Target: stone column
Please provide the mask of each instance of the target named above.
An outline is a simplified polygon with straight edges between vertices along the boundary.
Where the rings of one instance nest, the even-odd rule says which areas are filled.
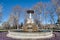
[[[31,20],[32,16],[32,15],[31,12],[29,17]]]

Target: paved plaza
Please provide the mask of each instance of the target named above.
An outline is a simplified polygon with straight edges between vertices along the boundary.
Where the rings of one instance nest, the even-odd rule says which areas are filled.
[[[0,40],[22,40],[20,39],[15,39],[9,38],[5,35],[7,35],[7,32],[0,32]],[[54,32],[55,36],[55,37],[48,39],[36,39],[39,40],[60,40],[60,32]],[[29,40],[28,38],[27,40]]]

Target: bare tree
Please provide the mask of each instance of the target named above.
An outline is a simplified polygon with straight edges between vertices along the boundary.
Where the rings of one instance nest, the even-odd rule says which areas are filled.
[[[0,4],[0,24],[2,21],[2,6]]]
[[[45,24],[48,24],[50,22],[50,24],[55,24],[55,22],[56,20],[55,20],[56,10],[59,4],[58,4],[58,0],[57,1],[56,0],[51,0],[51,3],[42,3],[42,2],[37,3],[33,8],[35,10],[36,16],[39,21],[39,19],[42,19],[42,20],[40,20],[40,24],[42,21],[45,21]],[[57,4],[58,4],[58,5]],[[41,17],[41,18],[40,17]]]
[[[18,27],[19,23],[19,19],[20,17],[21,7],[20,6],[16,6],[16,8],[15,6],[13,11],[14,11],[15,20],[14,21],[17,25],[17,29],[19,29],[19,25]]]
[[[13,12],[10,14],[9,21],[10,24],[14,24],[10,26],[13,26],[15,27],[16,26],[18,30],[19,26],[19,22],[21,9],[20,6],[16,6],[13,8]]]
[[[11,13],[9,17],[8,21],[11,27],[14,26],[14,18],[15,18],[13,13]]]
[[[40,2],[36,4],[33,8],[35,12],[36,19],[35,19],[38,23],[40,20],[40,23],[42,18],[41,15],[44,8],[44,4],[41,2]]]
[[[56,8],[55,8],[57,16],[58,16],[58,18],[56,26],[59,27],[58,25],[60,25],[59,22],[60,24],[60,16],[59,18],[60,14],[60,0],[51,0],[54,5]]]
[[[3,29],[10,29],[10,26],[8,22],[4,22],[2,25]]]

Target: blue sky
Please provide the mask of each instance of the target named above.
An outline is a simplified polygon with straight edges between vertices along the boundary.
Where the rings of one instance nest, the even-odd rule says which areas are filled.
[[[3,18],[3,22],[8,20],[9,14],[13,11],[12,8],[17,5],[21,6],[21,8],[31,8],[36,4],[39,2],[44,2],[42,3],[49,2],[51,1],[49,0],[0,0],[0,4],[2,5],[3,9],[2,8]],[[21,16],[21,21],[22,23],[23,19]]]

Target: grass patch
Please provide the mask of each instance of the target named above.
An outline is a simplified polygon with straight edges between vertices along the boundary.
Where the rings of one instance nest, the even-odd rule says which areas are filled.
[[[8,30],[0,30],[0,32],[8,32]]]

